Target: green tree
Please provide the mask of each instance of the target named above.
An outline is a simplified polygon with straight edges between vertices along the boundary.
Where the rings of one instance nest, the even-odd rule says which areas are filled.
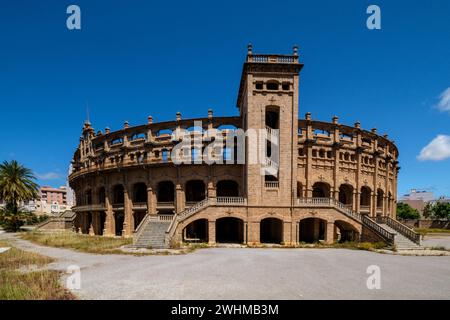
[[[0,200],[3,200],[6,204],[0,215],[3,221],[3,225],[8,229],[12,231],[17,231],[24,222],[21,218],[20,205],[23,203],[37,198],[38,194],[38,186],[35,182],[36,179],[31,170],[21,165],[17,161],[13,160],[14,161],[6,161],[0,164]]]
[[[405,203],[398,203],[397,206],[397,216],[398,218],[407,219],[418,219],[420,218],[420,214],[417,209],[412,208],[409,204]]]
[[[442,202],[437,202],[436,204],[432,206],[433,216],[438,219],[450,219],[450,203]]]
[[[432,206],[431,202],[428,202],[425,206],[423,212],[423,216],[426,218],[432,218],[433,214],[434,214],[433,210],[433,206]]]

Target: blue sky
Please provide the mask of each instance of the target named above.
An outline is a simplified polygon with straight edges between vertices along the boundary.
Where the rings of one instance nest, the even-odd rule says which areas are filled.
[[[358,119],[366,130],[376,126],[380,133],[387,133],[398,145],[400,153],[399,195],[414,187],[432,189],[437,195],[450,194],[450,90],[443,94],[450,85],[450,2],[445,0],[423,1],[270,1],[80,1],[27,1],[3,1],[0,5],[0,103],[2,123],[0,127],[0,161],[16,159],[34,170],[40,178],[38,183],[56,186],[63,185],[70,160],[78,142],[88,102],[91,122],[97,130],[110,126],[112,130],[121,128],[126,119],[133,125],[144,123],[149,114],[157,121],[174,119],[177,111],[181,111],[183,117],[206,116],[208,108],[213,108],[215,115],[237,115],[235,103],[247,43],[252,42],[256,53],[291,53],[293,44],[299,44],[301,61],[306,65],[301,74],[300,101],[300,117],[310,110],[314,119],[329,121],[334,114],[338,115],[341,123],[352,124]],[[71,3],[81,7],[81,30],[70,31],[66,27],[66,9]],[[372,3],[381,7],[381,30],[367,30],[366,25],[366,9]],[[420,161],[418,156],[427,144]]]

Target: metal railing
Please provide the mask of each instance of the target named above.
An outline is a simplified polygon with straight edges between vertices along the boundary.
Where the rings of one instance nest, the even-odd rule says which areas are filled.
[[[391,245],[395,243],[395,234],[388,231],[381,226],[376,222],[370,218],[366,215],[362,215],[362,221],[364,225],[373,231],[382,238],[389,244],[391,244]]]
[[[416,244],[421,245],[421,235],[415,232],[415,231],[403,224],[398,221],[387,216],[380,216],[376,218],[377,223],[382,223],[387,225]]]

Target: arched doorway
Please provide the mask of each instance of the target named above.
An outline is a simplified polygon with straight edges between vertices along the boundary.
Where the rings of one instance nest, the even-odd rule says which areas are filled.
[[[350,185],[346,184],[342,184],[339,188],[339,202],[351,208],[353,203],[353,187]]]
[[[242,219],[231,217],[224,217],[226,218],[221,218],[216,221],[216,242],[219,243],[239,243],[239,244],[244,242],[244,223]]]
[[[208,242],[208,220],[206,219],[199,219],[192,222],[187,226],[186,227],[183,232],[183,241],[186,242],[201,242],[205,243]]]
[[[371,199],[371,190],[369,187],[365,186],[363,186],[362,188],[361,186],[360,203],[360,211],[363,213],[367,213],[370,211]]]
[[[92,205],[92,190],[90,189],[85,192],[85,204],[88,205]]]
[[[115,185],[113,188],[113,204],[123,204],[124,202],[124,187],[121,185]]]
[[[265,116],[265,120],[266,126],[271,128],[272,129],[279,129],[279,107],[275,106],[267,106],[266,109]]]
[[[239,186],[237,182],[232,180],[222,180],[217,183],[217,197],[238,197],[239,195]]]
[[[316,198],[330,198],[330,185],[326,183],[322,182],[318,182],[313,185],[313,197]]]
[[[384,191],[380,189],[378,189],[377,192],[377,205],[376,214],[377,216],[381,216],[383,212],[384,196]]]
[[[299,228],[299,241],[307,243],[313,243],[317,242],[321,240],[325,240],[327,222],[325,220],[317,218],[305,218],[300,221]]]
[[[145,183],[135,183],[133,187],[133,203],[146,203],[147,201],[147,188]]]
[[[157,192],[157,202],[169,202],[173,203],[174,201],[175,195],[174,197],[175,191],[174,193],[175,190],[173,182],[169,181],[162,181],[158,183]]]
[[[185,194],[186,192],[186,202],[197,202],[201,201],[205,199],[206,192],[205,191],[205,185],[203,181],[201,180],[191,180],[186,183]]]
[[[117,212],[114,214],[115,224],[115,232],[116,236],[122,236],[123,227],[124,221],[124,213],[122,212]]]
[[[105,187],[100,187],[98,190],[98,204],[100,204],[104,205],[106,201],[106,192]]]
[[[337,228],[337,241],[341,243],[344,242],[348,242],[359,241],[359,232],[349,223],[344,221],[338,220],[336,222],[335,220],[335,225]]]
[[[260,243],[273,243],[280,244],[283,240],[283,224],[282,220],[275,218],[267,218],[260,221]]]

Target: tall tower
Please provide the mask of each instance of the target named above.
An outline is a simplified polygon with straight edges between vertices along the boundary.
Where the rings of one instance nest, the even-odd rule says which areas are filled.
[[[298,118],[298,105],[299,73],[303,66],[299,61],[298,48],[294,47],[292,55],[263,54],[253,54],[251,45],[249,45],[246,61],[243,67],[237,104],[243,121],[242,128],[247,132],[247,141],[245,149],[245,163],[244,170],[246,195],[248,200],[248,205],[279,206],[292,205],[296,195],[297,178]],[[255,141],[249,138],[251,132],[258,132],[259,140],[256,151]],[[266,135],[267,139],[261,138],[261,134]],[[255,164],[255,152],[257,152],[257,160]]]

